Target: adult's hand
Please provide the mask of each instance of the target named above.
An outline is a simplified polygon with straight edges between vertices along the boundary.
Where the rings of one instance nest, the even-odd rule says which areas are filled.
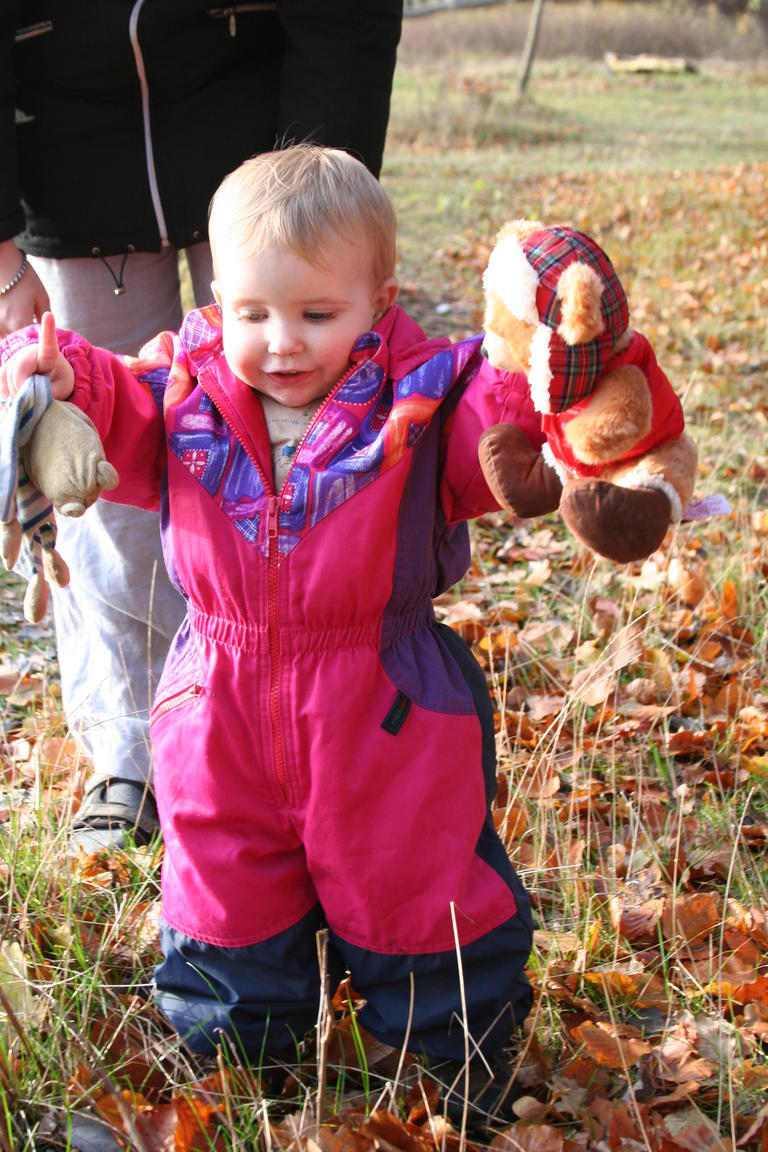
[[[74,390],[74,369],[59,350],[54,317],[51,312],[44,312],[40,324],[37,344],[28,344],[17,351],[0,367],[0,395],[15,396],[29,377],[36,374],[47,375],[50,380],[53,398],[67,400]]]
[[[44,285],[32,267],[28,265],[22,277],[16,285],[0,299],[0,337],[32,323],[41,318],[44,312],[50,308],[50,301]],[[9,283],[17,274],[21,266],[23,255],[12,239],[0,243],[0,289]]]

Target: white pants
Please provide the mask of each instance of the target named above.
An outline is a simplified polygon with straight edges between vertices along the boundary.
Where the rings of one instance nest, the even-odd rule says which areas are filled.
[[[157,514],[100,500],[79,519],[58,518],[58,548],[70,567],[71,581],[67,588],[52,590],[64,710],[73,733],[93,760],[93,780],[116,776],[144,782],[152,771],[147,720],[152,698],[172,638],[184,615],[184,602],[168,580],[162,557]],[[178,331],[182,317],[177,251],[171,249],[158,253],[135,253],[127,256],[120,278],[121,257],[108,257],[109,268],[98,258],[54,259],[30,258],[49,294],[57,326],[79,332],[93,344],[134,355],[145,342],[161,330]],[[211,259],[208,244],[197,244],[186,252],[196,304],[211,302]],[[113,274],[125,286],[124,294],[116,295]]]

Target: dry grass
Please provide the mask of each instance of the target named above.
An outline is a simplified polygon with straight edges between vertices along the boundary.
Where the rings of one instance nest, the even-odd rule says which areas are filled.
[[[607,50],[620,54],[654,53],[669,56],[684,56],[696,62],[716,58],[759,63],[765,56],[765,43],[755,19],[729,19],[718,13],[714,5],[667,2],[629,2],[618,0],[591,3],[549,2],[545,4],[537,48],[538,60],[552,60],[570,56],[587,60],[601,59]],[[399,59],[406,66],[442,59],[448,64],[465,66],[468,60],[518,57],[523,51],[532,3],[515,1],[494,7],[434,14],[405,21]]]

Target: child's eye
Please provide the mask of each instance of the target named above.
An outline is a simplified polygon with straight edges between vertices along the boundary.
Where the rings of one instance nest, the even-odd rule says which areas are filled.
[[[307,311],[304,315],[308,321],[320,323],[329,321],[335,319],[335,313],[330,311]]]
[[[250,323],[258,323],[262,321],[266,318],[266,313],[255,311],[241,311],[237,313],[238,319]]]

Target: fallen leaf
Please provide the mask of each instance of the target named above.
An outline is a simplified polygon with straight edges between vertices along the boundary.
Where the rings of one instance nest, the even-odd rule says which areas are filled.
[[[25,707],[44,697],[47,681],[39,676],[25,675],[17,679],[15,686],[7,697],[8,704],[17,707]]]
[[[719,608],[725,620],[735,620],[739,615],[739,611],[738,598],[736,586],[732,579],[725,580],[721,591]]]
[[[547,1114],[549,1110],[548,1104],[537,1099],[531,1096],[521,1096],[513,1103],[512,1107],[516,1116],[525,1123],[533,1124],[543,1119]]]
[[[592,626],[600,639],[605,639],[614,631],[621,619],[622,610],[617,601],[606,597],[596,596],[590,600],[589,605],[591,616]]]
[[[593,1059],[583,1055],[578,1055],[562,1065],[561,1077],[577,1084],[582,1088],[591,1092],[605,1092],[610,1087],[610,1077],[608,1071],[604,1068],[599,1066]]]
[[[624,627],[612,637],[595,665],[576,673],[571,683],[571,693],[578,700],[595,707],[602,703],[615,691],[618,680],[617,673],[626,666],[640,659],[644,650],[641,626],[634,623]]]
[[[651,1052],[651,1045],[640,1039],[619,1036],[615,1027],[611,1024],[598,1021],[597,1023],[585,1022],[572,1030],[573,1038],[583,1044],[588,1055],[603,1067],[617,1069],[634,1065],[644,1056]]]
[[[721,920],[721,907],[718,899],[713,893],[702,892],[689,895],[680,895],[666,902],[662,914],[661,920],[664,937],[668,941],[680,936],[689,944],[704,939]]]
[[[551,765],[541,761],[537,763],[531,760],[525,768],[519,782],[519,794],[526,799],[544,799],[556,795],[560,789],[560,779],[558,774]]]
[[[13,692],[20,680],[20,675],[17,669],[10,665],[4,664],[0,664],[0,696],[7,696]]]
[[[174,1134],[174,1152],[223,1152],[226,1147],[223,1132],[220,1140],[211,1141],[224,1105],[218,1105],[200,1099],[183,1096],[173,1101],[176,1111],[177,1125]]]
[[[520,804],[509,802],[506,807],[495,809],[493,814],[494,824],[498,833],[504,842],[508,844],[520,839],[528,830],[530,825],[525,808]]]
[[[385,1149],[397,1149],[403,1152],[434,1152],[434,1142],[428,1127],[421,1127],[411,1124],[388,1111],[376,1110],[360,1124],[359,1133],[369,1141],[369,1147]],[[342,1152],[342,1149],[328,1149],[328,1152]]]
[[[616,1002],[632,1003],[636,1008],[662,1006],[669,1002],[669,992],[661,977],[652,973],[623,971],[619,969],[608,969],[604,971],[585,972],[583,978],[586,983],[599,987],[605,996]]]
[[[549,956],[553,954],[558,955],[565,959],[576,954],[582,944],[582,937],[575,932],[565,931],[558,932],[544,929],[535,929],[533,935],[534,946],[539,952]]]
[[[328,1048],[328,1063],[345,1070],[356,1071],[371,1068],[393,1053],[394,1049],[380,1041],[362,1027],[354,1015],[351,1013],[336,1024],[332,1032]]]
[[[709,585],[704,566],[698,563],[686,561],[678,557],[674,557],[670,560],[666,575],[667,581],[670,587],[680,600],[687,606],[696,607],[702,601],[709,591]]]
[[[743,983],[733,988],[732,1001],[741,1006],[758,1001],[768,1006],[768,975],[759,975],[752,981]]]
[[[533,694],[526,697],[529,718],[534,722],[539,722],[547,718],[558,714],[566,706],[566,697],[562,695],[553,695]]]
[[[597,668],[583,669],[573,677],[570,687],[571,694],[574,699],[592,707],[596,707],[602,704],[615,693],[618,683],[618,676],[609,668],[601,671]]]
[[[664,1124],[676,1146],[688,1152],[732,1152],[733,1144],[729,1139],[721,1137],[715,1124],[704,1117],[699,1109],[690,1108],[677,1113],[672,1113],[664,1118]]]
[[[0,986],[6,1003],[0,1002],[0,1025],[5,1035],[5,1047],[9,1050],[14,1049],[24,1040],[24,1036],[18,1034],[17,1025],[24,1030],[28,1027],[37,1028],[42,1022],[45,1012],[45,1002],[32,991],[32,984],[29,978],[27,957],[17,941],[0,941]]]
[[[537,1124],[533,1126],[526,1126],[518,1125],[494,1136],[489,1147],[494,1152],[563,1152],[564,1136],[560,1130],[550,1125],[544,1124]]]
[[[643,941],[649,943],[655,942],[658,937],[657,927],[660,920],[664,902],[662,898],[652,899],[642,904],[626,905],[622,895],[610,898],[611,920],[615,930],[629,943]]]
[[[549,561],[547,559],[539,561],[534,561],[529,563],[529,569],[524,581],[526,585],[534,587],[543,587],[550,579],[552,575],[552,570]]]

